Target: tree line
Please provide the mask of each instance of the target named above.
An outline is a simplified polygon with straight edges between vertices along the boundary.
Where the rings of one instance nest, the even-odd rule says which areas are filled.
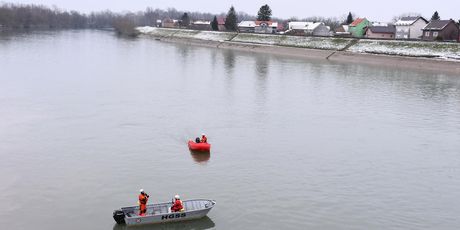
[[[145,11],[118,13],[107,11],[94,12],[87,14],[80,13],[76,11],[69,11],[60,9],[56,7],[48,7],[43,5],[3,3],[0,6],[0,28],[5,29],[18,29],[49,28],[53,29],[70,28],[74,29],[87,28],[115,28],[119,33],[135,35],[135,26],[156,26],[156,21],[168,18],[173,19],[181,19],[181,26],[188,26],[192,20],[202,20],[211,21],[211,28],[218,31],[217,17],[225,18],[225,26],[227,30],[234,31],[238,29],[238,21],[253,20],[267,21],[272,20],[277,21],[282,24],[286,28],[289,21],[300,21],[296,18],[291,18],[287,20],[276,18],[272,18],[272,11],[267,4],[261,6],[256,16],[251,15],[244,12],[237,12],[232,5],[227,13],[217,14],[179,11],[174,8],[169,8],[165,10],[148,7]],[[326,25],[335,28],[343,24],[350,24],[354,19],[354,15],[350,12],[345,19],[318,17],[312,17],[301,19],[301,21],[305,21],[322,22]],[[439,20],[439,15],[436,11],[432,19]]]

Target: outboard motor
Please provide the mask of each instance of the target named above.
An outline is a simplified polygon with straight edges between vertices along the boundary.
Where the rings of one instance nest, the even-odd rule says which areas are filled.
[[[123,211],[121,210],[115,210],[113,213],[113,217],[117,224],[125,224],[125,215]]]

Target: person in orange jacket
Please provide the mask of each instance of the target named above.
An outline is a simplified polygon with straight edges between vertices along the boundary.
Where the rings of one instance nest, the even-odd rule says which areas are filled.
[[[203,132],[202,134],[201,143],[207,143],[207,138],[205,134]]]
[[[147,202],[149,198],[149,195],[145,193],[143,189],[140,189],[139,202],[140,211],[139,214],[140,216],[144,216],[147,210]]]
[[[175,195],[175,201],[174,201],[172,206],[171,209],[172,212],[176,212],[183,211],[184,208],[183,207],[182,200],[181,202],[180,197],[179,195]]]

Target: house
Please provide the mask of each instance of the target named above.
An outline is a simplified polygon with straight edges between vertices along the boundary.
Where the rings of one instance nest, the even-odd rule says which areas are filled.
[[[370,22],[365,18],[358,18],[349,25],[349,31],[353,37],[363,37],[365,33],[365,29],[370,26]]]
[[[374,21],[370,23],[372,26],[387,26],[390,24],[383,22]]]
[[[398,39],[421,39],[422,35],[422,30],[428,23],[428,22],[425,18],[421,17],[402,17],[402,18],[398,20],[395,24],[396,28],[396,34],[395,38]]]
[[[179,27],[179,21],[177,20],[175,20],[167,18],[168,19],[164,19],[161,24],[161,27],[166,28],[175,28]]]
[[[245,33],[254,33],[255,31],[255,25],[256,27],[255,21],[242,21],[238,24],[238,28],[239,32]]]
[[[286,23],[278,23],[277,31],[280,32],[285,30],[284,24]]]
[[[394,39],[395,37],[396,29],[394,25],[388,25],[386,26],[371,26],[366,28],[365,32],[365,36],[366,38],[379,39]]]
[[[427,25],[423,28],[423,31],[422,40],[429,41],[439,40],[442,41],[458,41],[459,37],[459,28],[455,21],[451,20],[433,20]]]
[[[210,21],[206,21],[198,20],[193,22],[192,22],[189,27],[190,29],[199,30],[211,30],[211,23]]]
[[[312,36],[330,36],[330,27],[326,26],[323,22],[301,22],[296,21],[292,22],[288,22],[288,31],[286,31],[287,34],[305,36],[305,35]]]
[[[217,18],[218,24],[218,31],[226,31],[225,22],[225,18],[223,17],[219,17]]]
[[[351,33],[349,31],[349,26],[347,25],[342,25],[340,26],[335,29],[334,36],[341,37],[351,37]]]
[[[257,33],[273,34],[277,32],[278,24],[277,22],[269,21],[256,21],[255,23],[254,32]]]

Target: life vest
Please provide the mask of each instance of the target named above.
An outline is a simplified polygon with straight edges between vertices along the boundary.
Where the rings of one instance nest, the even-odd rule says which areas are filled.
[[[203,143],[207,143],[207,137],[206,136],[202,136],[201,142]]]
[[[171,208],[171,211],[175,212],[184,211],[184,209],[183,204],[181,200],[176,200]]]
[[[146,205],[148,200],[148,197],[146,195],[142,194],[140,194],[139,197],[139,204],[144,205]]]

